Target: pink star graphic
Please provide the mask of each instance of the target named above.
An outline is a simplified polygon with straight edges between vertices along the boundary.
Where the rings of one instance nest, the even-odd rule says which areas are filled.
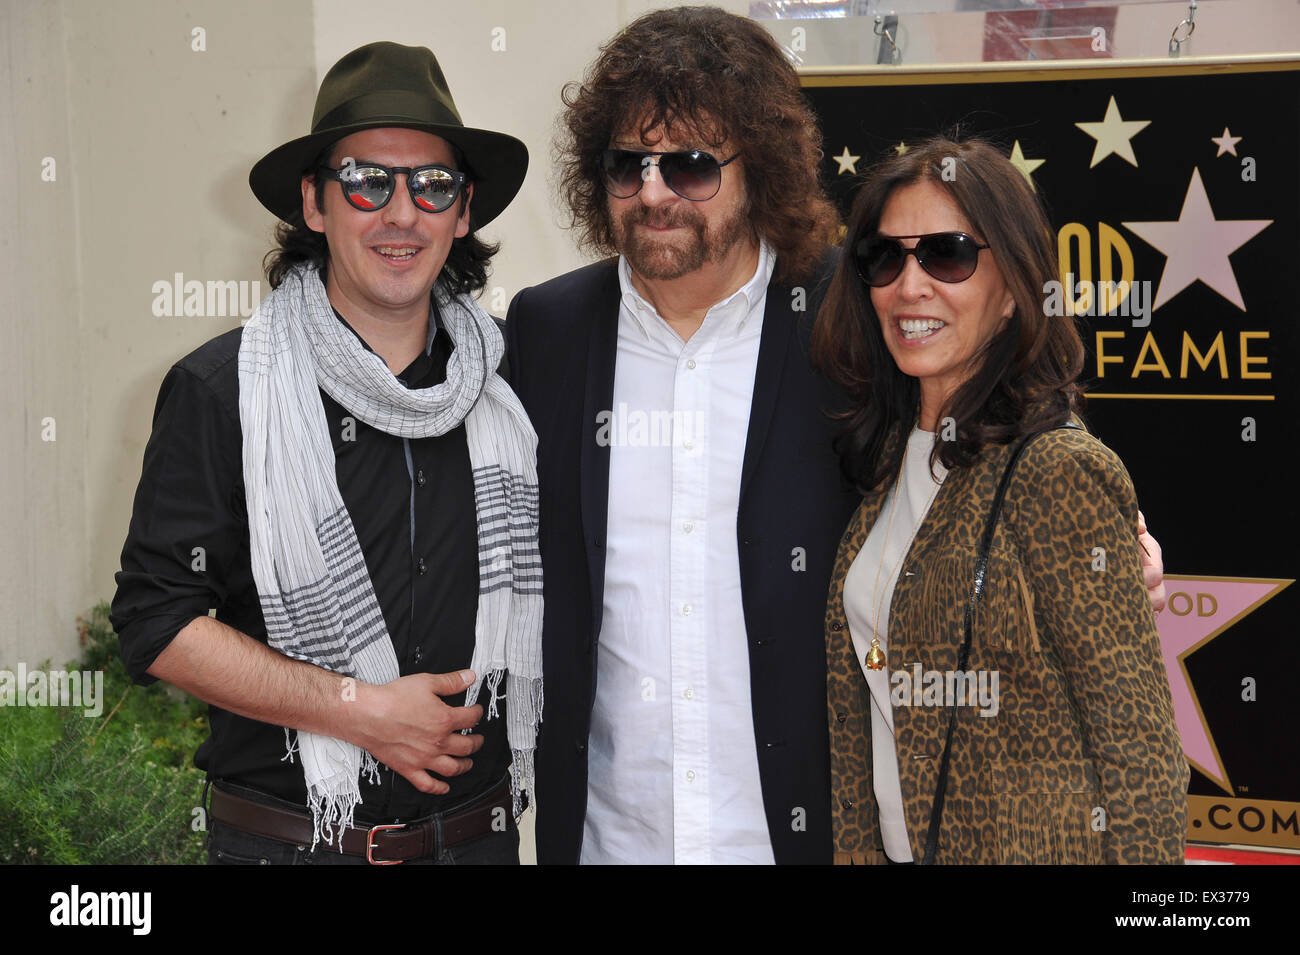
[[[1211,142],[1215,143],[1218,147],[1216,154],[1216,158],[1228,153],[1235,157],[1238,155],[1236,149],[1236,144],[1244,138],[1240,136],[1232,137],[1229,130],[1225,125],[1223,135],[1219,137],[1211,137]]]
[[[1199,279],[1245,312],[1245,306],[1229,258],[1230,254],[1270,224],[1273,220],[1236,220],[1216,219],[1198,169],[1193,169],[1179,218],[1175,221],[1123,222],[1124,226],[1164,254],[1167,259],[1158,287],[1153,308],[1158,309],[1176,294]]]
[[[1169,594],[1167,609],[1157,617],[1158,629],[1173,700],[1176,721],[1186,755],[1190,763],[1229,793],[1233,791],[1185,667],[1186,658],[1295,581],[1276,579],[1199,577],[1166,575],[1166,587]]]

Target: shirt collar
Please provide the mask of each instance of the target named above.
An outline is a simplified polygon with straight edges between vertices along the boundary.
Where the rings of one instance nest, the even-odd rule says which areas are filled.
[[[775,252],[764,240],[760,239],[760,255],[754,275],[737,291],[710,307],[705,319],[706,324],[715,313],[724,319],[724,328],[737,335],[742,331],[756,304],[764,299],[775,265]],[[632,283],[630,267],[625,256],[619,255],[618,274],[623,303],[648,339],[651,335],[651,323],[666,324],[655,308],[640,294]]]
[[[433,342],[439,329],[439,321],[436,306],[431,306],[427,332],[425,354],[430,353]],[[367,351],[374,351],[364,339],[337,310],[331,306],[332,310],[336,317],[358,340]]]
[[[412,382],[420,382],[430,371],[434,342],[440,328],[438,312],[436,304],[431,302],[425,349],[423,354],[417,356],[406,370],[395,376],[410,388]],[[331,305],[332,310],[338,321],[354,335],[363,348],[372,353],[375,351],[350,324],[338,310]],[[448,353],[453,346],[448,338]]]

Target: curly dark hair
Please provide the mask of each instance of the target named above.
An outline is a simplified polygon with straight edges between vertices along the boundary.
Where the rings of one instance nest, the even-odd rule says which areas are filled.
[[[277,223],[274,235],[276,247],[267,253],[262,264],[271,289],[277,288],[295,266],[305,263],[319,270],[323,282],[327,276],[329,253],[326,234],[310,229],[298,208],[291,218]],[[477,293],[485,287],[489,273],[490,260],[499,250],[499,244],[485,242],[475,234],[476,226],[471,203],[470,230],[466,236],[454,239],[439,279],[452,294]],[[312,175],[331,163],[330,159],[336,143],[323,150],[302,174]],[[471,183],[475,178],[460,149],[450,143],[457,169],[466,173]],[[313,176],[317,207],[324,211],[325,187],[328,181],[323,177]],[[466,198],[463,191],[461,195],[462,208]]]
[[[990,142],[973,138],[961,140],[940,136],[912,146],[903,156],[892,156],[869,171],[853,205],[843,255],[821,307],[813,334],[813,355],[820,368],[849,390],[852,406],[837,445],[845,473],[863,493],[895,477],[906,442],[898,439],[915,421],[920,401],[919,382],[899,370],[886,344],[867,286],[857,273],[852,254],[856,240],[877,230],[886,202],[897,189],[924,180],[945,189],[988,250],[1015,302],[1012,316],[976,357],[977,367],[938,413],[954,418],[957,440],[936,441],[933,456],[949,468],[968,467],[977,461],[986,445],[1007,443],[1038,430],[1058,426],[1084,407],[1085,398],[1077,381],[1085,360],[1080,336],[1071,319],[1045,315],[1045,284],[1058,278],[1055,235],[1040,198],[1002,152]],[[944,177],[945,159],[948,167],[956,174]]]
[[[604,255],[617,252],[606,193],[597,165],[597,157],[632,120],[638,119],[641,139],[662,124],[674,140],[702,137],[712,148],[729,141],[739,153],[744,172],[752,229],[777,251],[777,280],[793,283],[807,279],[837,233],[840,216],[827,198],[819,178],[820,135],[816,119],[802,93],[796,73],[771,36],[754,21],[712,7],[682,7],[652,12],[639,18],[604,46],[581,83],[568,83],[563,90],[564,113],[557,151],[561,165],[561,190],[583,247]]]

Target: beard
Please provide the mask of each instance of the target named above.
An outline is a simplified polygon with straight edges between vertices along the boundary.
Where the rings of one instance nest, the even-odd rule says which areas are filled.
[[[719,261],[743,238],[751,233],[747,208],[737,208],[711,230],[703,214],[690,207],[649,207],[638,204],[613,219],[613,229],[618,248],[638,275],[655,280],[675,280],[695,271],[707,263]],[[639,225],[661,228],[680,227],[682,231],[659,239],[635,227]]]

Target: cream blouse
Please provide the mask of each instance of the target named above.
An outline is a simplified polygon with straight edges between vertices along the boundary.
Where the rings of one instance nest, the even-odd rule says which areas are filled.
[[[890,673],[888,655],[888,624],[893,592],[906,555],[948,471],[937,461],[934,476],[930,469],[930,455],[936,435],[918,428],[912,431],[900,476],[883,503],[880,515],[848,572],[844,590],[844,604],[854,648],[870,691],[873,787],[878,805],[880,829],[886,855],[895,862],[913,862],[903,810],[890,698]],[[887,667],[876,671],[868,670],[865,662],[874,634],[887,655]]]

